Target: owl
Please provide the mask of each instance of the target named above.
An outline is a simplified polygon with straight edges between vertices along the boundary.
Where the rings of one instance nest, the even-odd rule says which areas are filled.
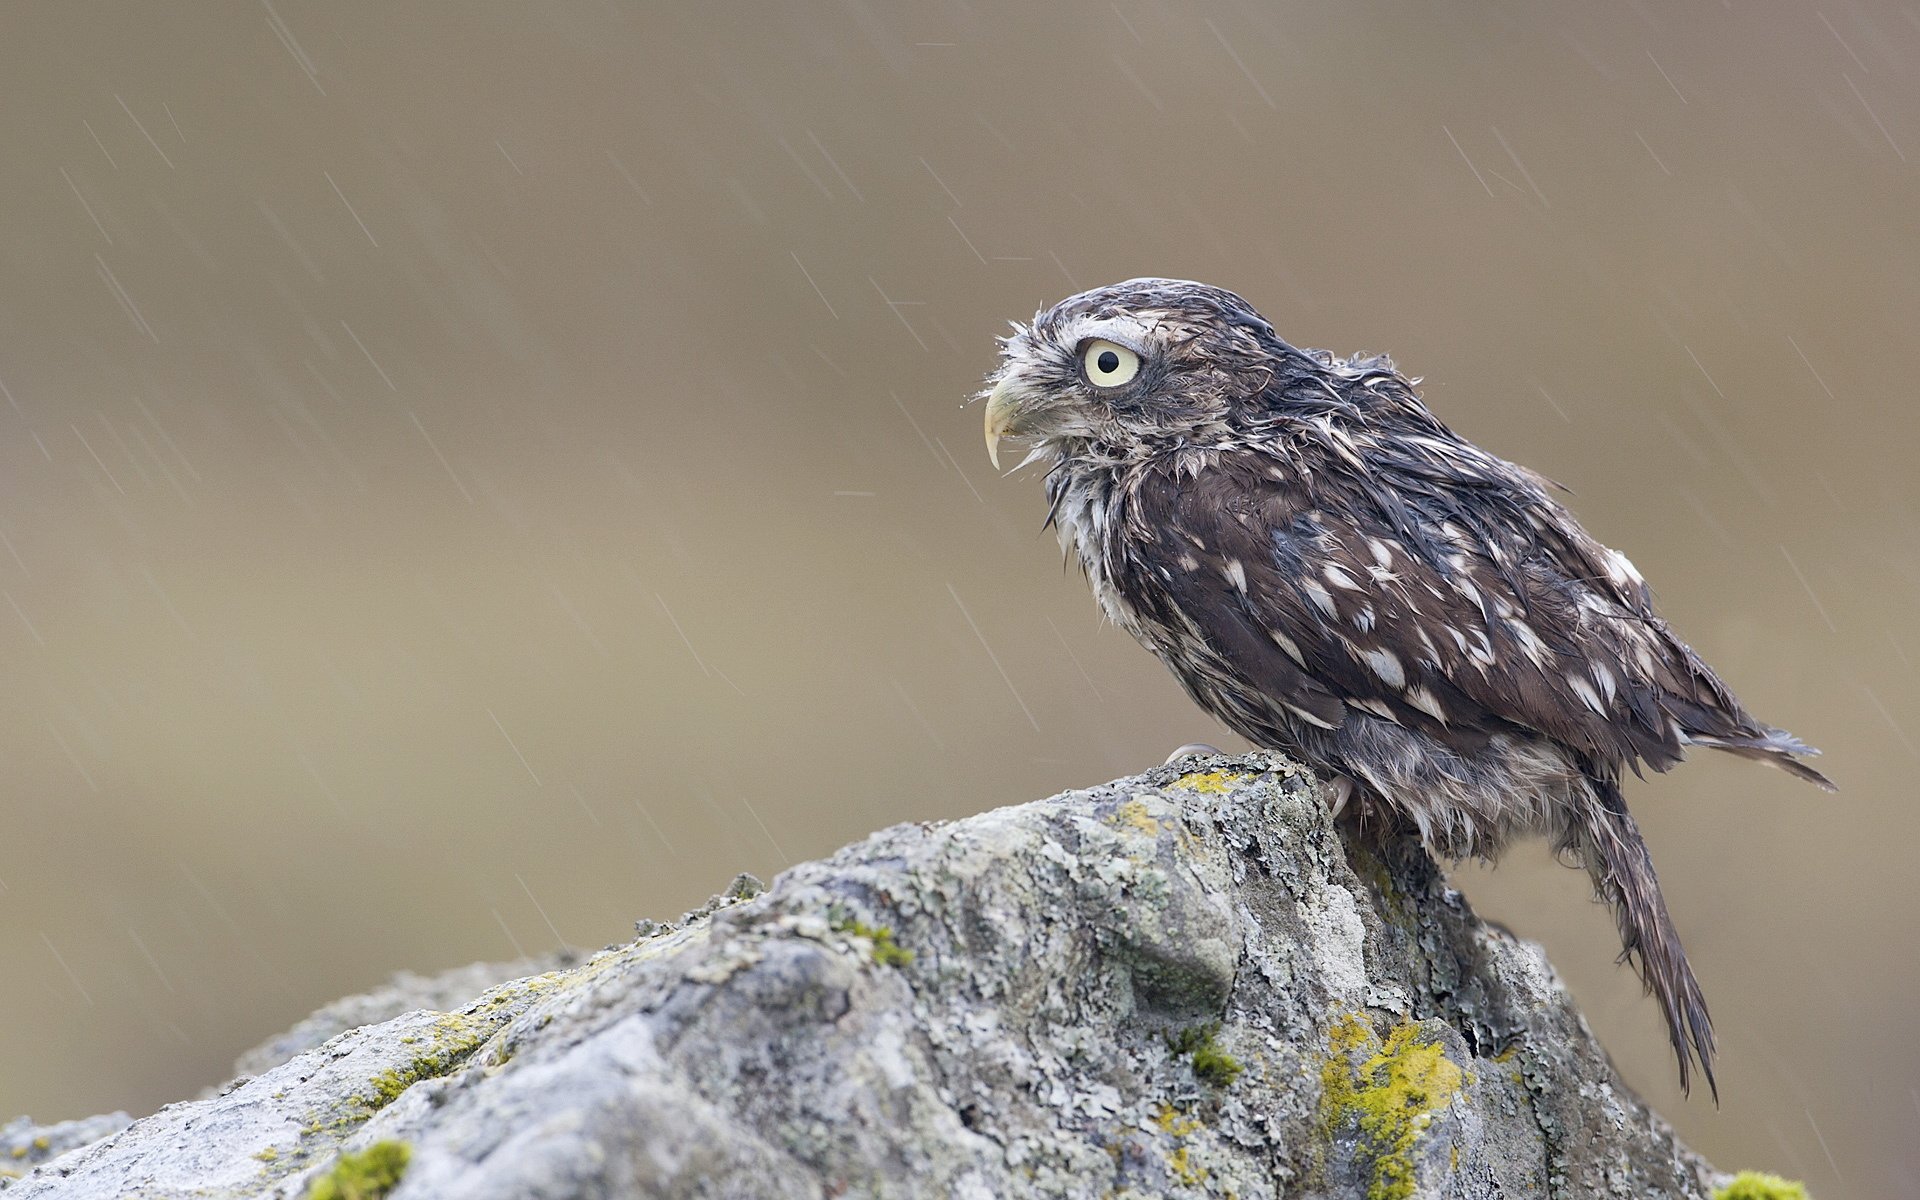
[[[1755,718],[1656,612],[1646,582],[1626,557],[1591,538],[1539,474],[1480,449],[1435,418],[1387,357],[1338,358],[1289,344],[1237,294],[1199,283],[1145,277],[1063,299],[1002,340],[1001,360],[981,395],[989,454],[1007,437],[1032,445],[1026,461],[1044,464],[1050,525],[1082,568],[1104,612],[1165,663],[1196,703],[1253,744],[1297,756],[1328,779],[1335,808],[1348,807],[1370,837],[1414,836],[1440,856],[1495,858],[1512,839],[1541,834],[1566,860],[1582,864],[1614,914],[1624,949],[1664,1012],[1684,1089],[1697,1067],[1713,1090],[1714,1035],[1706,1004],[1662,897],[1648,849],[1621,795],[1624,771],[1668,770],[1699,745],[1768,763],[1830,790],[1830,781],[1800,759],[1818,751]]]

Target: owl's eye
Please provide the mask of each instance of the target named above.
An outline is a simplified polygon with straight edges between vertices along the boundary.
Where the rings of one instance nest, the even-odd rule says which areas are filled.
[[[1139,356],[1133,351],[1116,343],[1100,339],[1091,339],[1083,348],[1081,358],[1083,372],[1088,382],[1098,388],[1114,388],[1128,383],[1137,375],[1140,365]]]

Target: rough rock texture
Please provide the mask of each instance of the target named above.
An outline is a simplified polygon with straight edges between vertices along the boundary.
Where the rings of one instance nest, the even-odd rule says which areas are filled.
[[[244,1053],[235,1063],[235,1075],[257,1075],[356,1027],[384,1022],[418,1008],[439,1011],[462,1008],[480,994],[500,984],[573,965],[578,959],[572,954],[562,953],[542,957],[495,963],[474,963],[430,977],[402,970],[384,985],[364,994],[343,998],[325,1005],[293,1027]]]
[[[1282,759],[1196,759],[1109,785],[944,824],[899,826],[781,876],[765,895],[741,884],[707,910],[566,969],[502,985],[452,1012],[419,1011],[350,1031],[207,1099],[173,1106],[34,1171],[7,1197],[301,1196],[342,1157],[386,1140],[410,1144],[411,1160],[394,1198],[759,1197],[1462,1197],[1706,1197],[1718,1177],[1620,1083],[1538,949],[1478,920],[1417,850],[1385,862],[1342,842],[1310,777]]]
[[[20,1117],[0,1127],[0,1190],[41,1164],[120,1131],[131,1123],[131,1117],[122,1111],[111,1114],[47,1125],[37,1125],[28,1117]]]

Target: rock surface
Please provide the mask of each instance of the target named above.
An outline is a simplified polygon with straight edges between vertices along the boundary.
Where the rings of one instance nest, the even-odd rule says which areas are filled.
[[[1537,948],[1477,920],[1423,854],[1407,849],[1383,861],[1337,834],[1311,776],[1281,758],[1195,759],[1115,783],[944,824],[902,825],[782,875],[764,895],[743,882],[702,911],[568,968],[506,983],[451,1011],[415,1011],[345,1032],[273,1066],[269,1051],[217,1096],[172,1106],[32,1171],[6,1198],[304,1196],[339,1163],[381,1142],[405,1170],[395,1200],[657,1197],[1240,1197],[1707,1197],[1718,1177],[1620,1082]]]
[[[234,1064],[235,1075],[258,1075],[353,1028],[387,1021],[417,1009],[440,1011],[461,1009],[479,995],[501,984],[573,965],[578,957],[565,952],[542,957],[492,963],[474,963],[429,977],[405,970],[394,975],[385,985],[366,993],[336,1000],[315,1011],[292,1028],[245,1052]]]

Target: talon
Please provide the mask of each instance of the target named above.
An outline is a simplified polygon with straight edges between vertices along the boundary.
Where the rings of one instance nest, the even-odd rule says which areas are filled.
[[[1330,792],[1329,807],[1330,816],[1337,819],[1351,798],[1354,790],[1354,783],[1350,778],[1343,776],[1335,776],[1325,784]]]
[[[1188,743],[1181,746],[1171,753],[1164,761],[1163,765],[1170,765],[1183,758],[1221,755],[1222,751],[1215,747],[1205,743]]]

